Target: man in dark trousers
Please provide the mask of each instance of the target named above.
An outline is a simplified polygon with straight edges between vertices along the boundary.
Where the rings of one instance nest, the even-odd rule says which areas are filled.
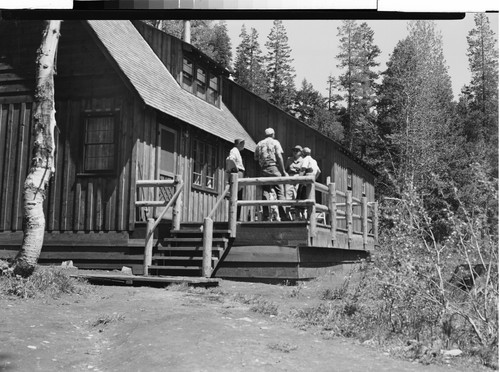
[[[275,133],[272,128],[268,128],[265,130],[266,138],[258,143],[254,154],[254,158],[259,164],[262,177],[274,177],[287,176],[284,166],[283,155],[283,150],[279,141],[275,139]],[[285,200],[284,186],[280,184],[278,185],[267,185],[263,186],[263,198],[269,200],[270,200],[270,194],[274,191],[278,200]],[[279,220],[287,219],[284,208],[279,206]],[[269,220],[269,207],[263,207],[263,220]]]

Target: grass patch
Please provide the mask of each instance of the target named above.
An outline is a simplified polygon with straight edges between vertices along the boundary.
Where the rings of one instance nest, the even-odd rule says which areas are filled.
[[[285,353],[289,353],[292,351],[296,350],[299,346],[295,345],[285,342],[277,342],[275,343],[271,343],[267,344],[267,347],[272,350],[281,352]]]
[[[90,293],[91,287],[86,280],[79,278],[72,278],[67,270],[55,267],[46,267],[38,266],[30,277],[24,278],[10,274],[0,276],[0,296],[15,297],[26,299],[31,298],[49,297],[58,298],[66,294],[75,294],[80,295]]]
[[[115,313],[111,314],[102,314],[100,315],[95,319],[89,322],[91,327],[100,327],[105,326],[109,324],[117,322],[122,321],[125,319],[125,315],[118,313]]]
[[[239,302],[250,306],[250,310],[254,312],[266,315],[273,316],[278,316],[278,305],[273,302],[266,299],[261,296],[246,296],[239,294],[235,295],[235,300]]]

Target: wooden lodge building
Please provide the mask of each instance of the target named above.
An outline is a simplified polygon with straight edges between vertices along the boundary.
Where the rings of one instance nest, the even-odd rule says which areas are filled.
[[[61,26],[55,83],[56,103],[56,170],[51,180],[45,203],[46,231],[40,264],[49,264],[71,259],[78,268],[99,269],[119,269],[123,266],[132,267],[134,274],[165,275],[202,275],[231,278],[272,279],[299,279],[313,277],[323,270],[368,257],[377,240],[376,204],[374,198],[375,171],[335,142],[232,81],[227,71],[189,44],[139,21],[64,21]],[[43,26],[41,21],[4,22],[0,23],[0,210],[0,258],[12,258],[19,249],[22,239],[22,191],[32,152],[32,115],[35,75],[35,60]],[[313,211],[306,221],[260,222],[258,210],[267,202],[260,200],[261,186],[266,180],[260,178],[252,154],[267,127],[273,127],[286,153],[297,144],[310,147],[322,171],[317,181],[300,180],[314,185],[312,193],[301,205]],[[247,170],[245,180],[230,179],[224,170],[225,160],[235,138],[243,138],[246,144],[242,154]],[[245,187],[243,200],[236,200],[234,189],[238,184]],[[242,217],[236,222],[234,210],[238,204],[243,210]],[[201,225],[208,220],[213,221],[213,225]]]

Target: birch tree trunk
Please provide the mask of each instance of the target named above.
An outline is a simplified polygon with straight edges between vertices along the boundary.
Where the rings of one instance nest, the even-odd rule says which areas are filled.
[[[11,266],[13,273],[26,277],[31,275],[38,261],[43,244],[45,225],[45,218],[43,210],[43,204],[46,194],[48,183],[54,171],[54,155],[55,149],[54,130],[56,125],[55,116],[54,87],[55,60],[60,32],[61,21],[52,21],[45,21],[45,28],[42,35],[42,39],[37,58],[36,87],[33,120],[33,127],[34,139],[33,156],[29,172],[24,184],[23,199],[23,209],[24,213],[23,228],[24,233],[22,246]]]

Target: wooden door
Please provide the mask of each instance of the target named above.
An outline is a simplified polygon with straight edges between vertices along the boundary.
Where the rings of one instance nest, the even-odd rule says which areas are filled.
[[[165,125],[160,124],[158,133],[157,160],[157,173],[156,178],[162,180],[169,180],[174,179],[175,174],[177,173],[178,161],[178,140],[179,135],[177,131]],[[158,188],[157,200],[165,200],[169,201],[175,190],[169,187],[170,188]],[[172,219],[172,208],[169,208],[169,211],[165,214],[164,219]],[[158,216],[161,212],[163,208],[157,208],[154,216]]]

